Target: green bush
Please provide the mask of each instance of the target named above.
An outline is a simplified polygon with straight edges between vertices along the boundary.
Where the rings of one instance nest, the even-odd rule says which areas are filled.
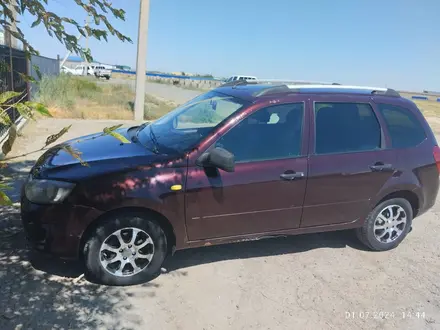
[[[78,98],[85,98],[89,99],[94,97],[102,92],[102,88],[97,83],[86,78],[72,76],[70,75],[62,74],[58,76],[44,76],[40,83],[39,90],[37,94],[37,98],[39,102],[49,105],[54,105],[65,108],[70,109],[74,106]]]

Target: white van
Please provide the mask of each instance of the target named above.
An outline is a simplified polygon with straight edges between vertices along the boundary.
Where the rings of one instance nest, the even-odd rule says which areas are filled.
[[[232,76],[225,81],[225,83],[227,83],[239,80],[252,81],[256,81],[257,79],[257,78],[253,76],[239,75],[236,75]]]

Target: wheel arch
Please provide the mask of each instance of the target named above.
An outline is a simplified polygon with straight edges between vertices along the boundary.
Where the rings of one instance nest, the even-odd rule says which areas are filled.
[[[381,198],[376,204],[376,206],[385,201],[394,198],[403,198],[407,200],[411,205],[413,213],[413,217],[414,219],[417,215],[419,211],[421,202],[418,195],[413,191],[409,190],[399,190],[390,193]]]
[[[167,239],[168,244],[168,253],[173,253],[176,245],[176,237],[173,226],[169,220],[162,214],[154,210],[148,208],[138,207],[122,207],[115,209],[111,210],[103,214],[97,218],[88,225],[84,231],[81,236],[78,254],[81,259],[83,256],[83,250],[87,240],[96,228],[104,221],[113,216],[120,214],[129,212],[132,213],[137,213],[143,215],[148,215],[153,217],[155,221],[157,221],[164,231]]]

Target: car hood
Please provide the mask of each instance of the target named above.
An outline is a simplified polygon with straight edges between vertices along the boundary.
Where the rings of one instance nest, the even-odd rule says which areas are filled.
[[[32,175],[41,178],[60,179],[74,181],[117,171],[128,170],[140,166],[149,165],[153,163],[161,163],[169,161],[172,157],[162,154],[156,154],[138,142],[124,143],[112,136],[101,133],[97,133],[69,140],[50,149],[43,154],[38,160],[32,170]],[[129,129],[125,128],[114,131],[130,140]]]

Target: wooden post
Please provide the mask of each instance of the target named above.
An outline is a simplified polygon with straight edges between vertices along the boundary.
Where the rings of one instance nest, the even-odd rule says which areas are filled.
[[[31,83],[28,79],[28,81],[26,81],[26,86],[27,100],[30,101],[31,99]],[[26,74],[29,76],[31,76],[30,60],[27,58],[25,59],[26,63]],[[25,52],[27,52],[28,48],[28,44],[24,42],[23,47]]]

